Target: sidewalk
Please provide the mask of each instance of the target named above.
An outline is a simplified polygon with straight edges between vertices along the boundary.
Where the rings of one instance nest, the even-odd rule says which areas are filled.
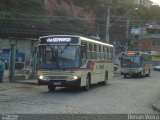
[[[16,73],[15,78],[16,80],[12,83],[19,83],[31,85],[38,85],[38,83],[36,79],[25,79],[24,73],[23,75],[20,71],[17,70]],[[8,79],[9,74],[8,70],[5,70],[3,78],[4,80],[4,84],[9,84],[10,82],[9,81],[9,77]]]
[[[4,79],[3,82],[5,82],[0,84],[1,86],[4,85],[8,85],[16,83],[24,84],[33,85],[38,85],[38,83],[37,79],[26,79],[28,80],[23,79],[19,80],[15,80],[14,82],[9,82],[9,79]]]
[[[37,85],[37,80],[20,80],[13,82],[9,82],[9,80],[8,79],[4,79],[4,82],[2,83],[0,83],[0,92],[13,89],[22,88],[22,86],[25,87],[27,87],[31,85],[37,86],[38,84]]]
[[[15,83],[18,83],[31,85],[38,85],[38,83],[37,79],[31,79],[27,80],[16,80]]]

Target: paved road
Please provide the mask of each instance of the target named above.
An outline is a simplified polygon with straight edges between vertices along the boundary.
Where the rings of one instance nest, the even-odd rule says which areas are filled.
[[[153,102],[159,97],[160,93],[160,80],[159,76],[160,72],[152,72],[151,77],[141,78],[128,78],[124,79],[124,78],[120,76],[112,79],[107,86],[94,86],[90,91],[86,92],[78,90],[68,89],[57,89],[57,91],[52,93],[48,91],[47,86],[39,86],[19,84],[15,83],[16,84],[0,84],[0,113],[12,113],[16,114],[21,113],[39,113],[37,114],[46,113],[101,113],[105,113],[109,114],[118,113],[156,113],[151,107]]]

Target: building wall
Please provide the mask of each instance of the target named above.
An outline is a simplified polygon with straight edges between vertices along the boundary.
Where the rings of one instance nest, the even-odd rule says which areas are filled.
[[[139,48],[138,46],[139,50],[143,51],[147,51],[151,50],[152,46],[152,41],[149,39],[144,39],[140,41],[139,44]]]
[[[0,54],[2,51],[2,49],[9,49],[11,44],[16,44],[16,49],[20,52],[26,53],[25,54],[25,59],[27,60],[31,60],[32,58],[32,52],[31,54],[32,50],[32,49],[34,42],[33,40],[18,39],[4,39],[0,38]]]
[[[138,44],[139,42],[139,48],[141,48],[141,50],[146,51],[146,50],[153,51],[160,51],[160,25],[157,25],[153,24],[155,25],[150,25],[143,27],[143,31],[144,31],[146,32],[142,32],[144,33],[139,35],[139,39]]]

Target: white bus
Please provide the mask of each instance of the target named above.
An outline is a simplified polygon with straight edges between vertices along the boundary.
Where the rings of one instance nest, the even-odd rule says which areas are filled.
[[[128,76],[137,76],[141,77],[150,76],[151,71],[152,67],[152,56],[150,54],[138,51],[125,51],[127,52],[123,52],[121,58],[121,75],[123,75],[125,79]]]
[[[39,41],[38,50],[38,59],[39,63],[38,74],[38,84],[41,85],[48,85],[49,92],[50,91],[54,91],[57,87],[83,87],[86,91],[90,89],[90,84],[95,84],[100,82],[104,84],[105,85],[107,84],[107,80],[112,78],[113,76],[114,67],[113,62],[113,45],[103,43],[86,37],[71,35],[49,35],[51,36],[46,36],[40,37]]]

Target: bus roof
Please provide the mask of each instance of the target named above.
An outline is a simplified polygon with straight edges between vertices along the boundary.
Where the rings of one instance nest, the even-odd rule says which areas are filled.
[[[104,43],[104,42],[97,41],[93,39],[85,37],[78,35],[49,35],[47,36],[43,36],[39,38],[39,39],[47,37],[57,37],[55,36],[59,37],[57,36],[70,37],[75,37],[80,38],[80,40],[88,42],[90,42],[103,45],[113,47],[113,45]]]
[[[96,40],[85,37],[80,37],[80,39],[86,41],[95,43],[108,46],[113,47],[113,45],[104,43],[105,42],[96,41]]]

